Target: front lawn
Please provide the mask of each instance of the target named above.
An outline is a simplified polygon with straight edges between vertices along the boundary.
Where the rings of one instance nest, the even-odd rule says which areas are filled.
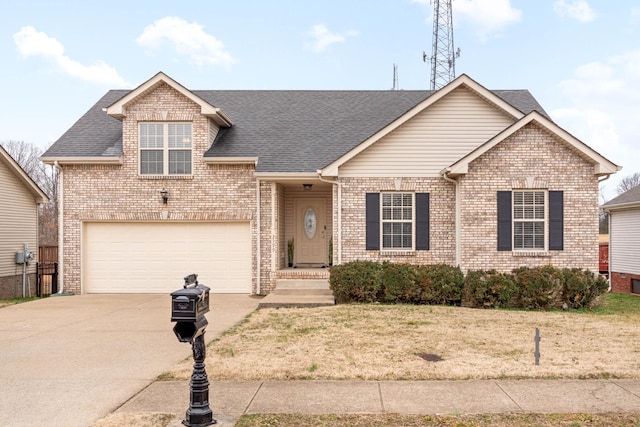
[[[507,310],[488,310],[441,306],[360,304],[304,309],[261,309],[208,346],[206,363],[209,378],[213,380],[280,380],[303,379],[408,380],[558,378],[640,378],[640,321],[639,298],[609,294],[603,308],[590,312],[561,311],[543,312]],[[192,362],[188,360],[164,375],[162,379],[189,379],[192,371]],[[536,328],[541,329],[540,366],[534,365],[534,337]]]

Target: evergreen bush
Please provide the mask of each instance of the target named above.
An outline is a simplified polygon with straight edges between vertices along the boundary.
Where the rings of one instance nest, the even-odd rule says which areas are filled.
[[[494,270],[477,270],[467,272],[464,280],[463,293],[463,305],[469,307],[482,308],[510,307],[513,296],[517,293],[517,285],[514,276],[508,273],[501,273]]]

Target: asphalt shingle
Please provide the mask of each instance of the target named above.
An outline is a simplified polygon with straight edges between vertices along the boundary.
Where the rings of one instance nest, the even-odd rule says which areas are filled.
[[[401,116],[410,109],[431,95],[431,91],[250,91],[207,90],[192,92],[209,103],[222,109],[233,122],[233,126],[220,132],[213,146],[205,153],[205,157],[259,157],[258,172],[313,172],[331,163]],[[129,92],[121,90],[112,90],[105,95],[54,144],[45,152],[44,157],[86,157],[117,156],[122,154],[122,125],[120,121],[107,115],[102,109],[112,104]],[[527,90],[493,91],[498,96],[525,114],[533,110],[546,114],[542,108]]]

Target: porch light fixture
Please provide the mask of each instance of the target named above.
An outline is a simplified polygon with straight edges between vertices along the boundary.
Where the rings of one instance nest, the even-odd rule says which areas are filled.
[[[305,191],[311,191],[312,187],[313,184],[308,184],[308,183],[306,184],[302,184]]]
[[[168,202],[168,192],[164,187],[160,192],[162,198],[163,204],[167,204]]]

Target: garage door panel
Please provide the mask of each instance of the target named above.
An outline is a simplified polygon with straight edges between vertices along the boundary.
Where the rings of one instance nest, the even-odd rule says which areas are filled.
[[[83,267],[83,291],[90,293],[168,293],[182,286],[184,276],[191,273],[198,273],[200,282],[210,287],[217,293],[251,293],[250,235],[248,223],[87,223],[84,228]]]

